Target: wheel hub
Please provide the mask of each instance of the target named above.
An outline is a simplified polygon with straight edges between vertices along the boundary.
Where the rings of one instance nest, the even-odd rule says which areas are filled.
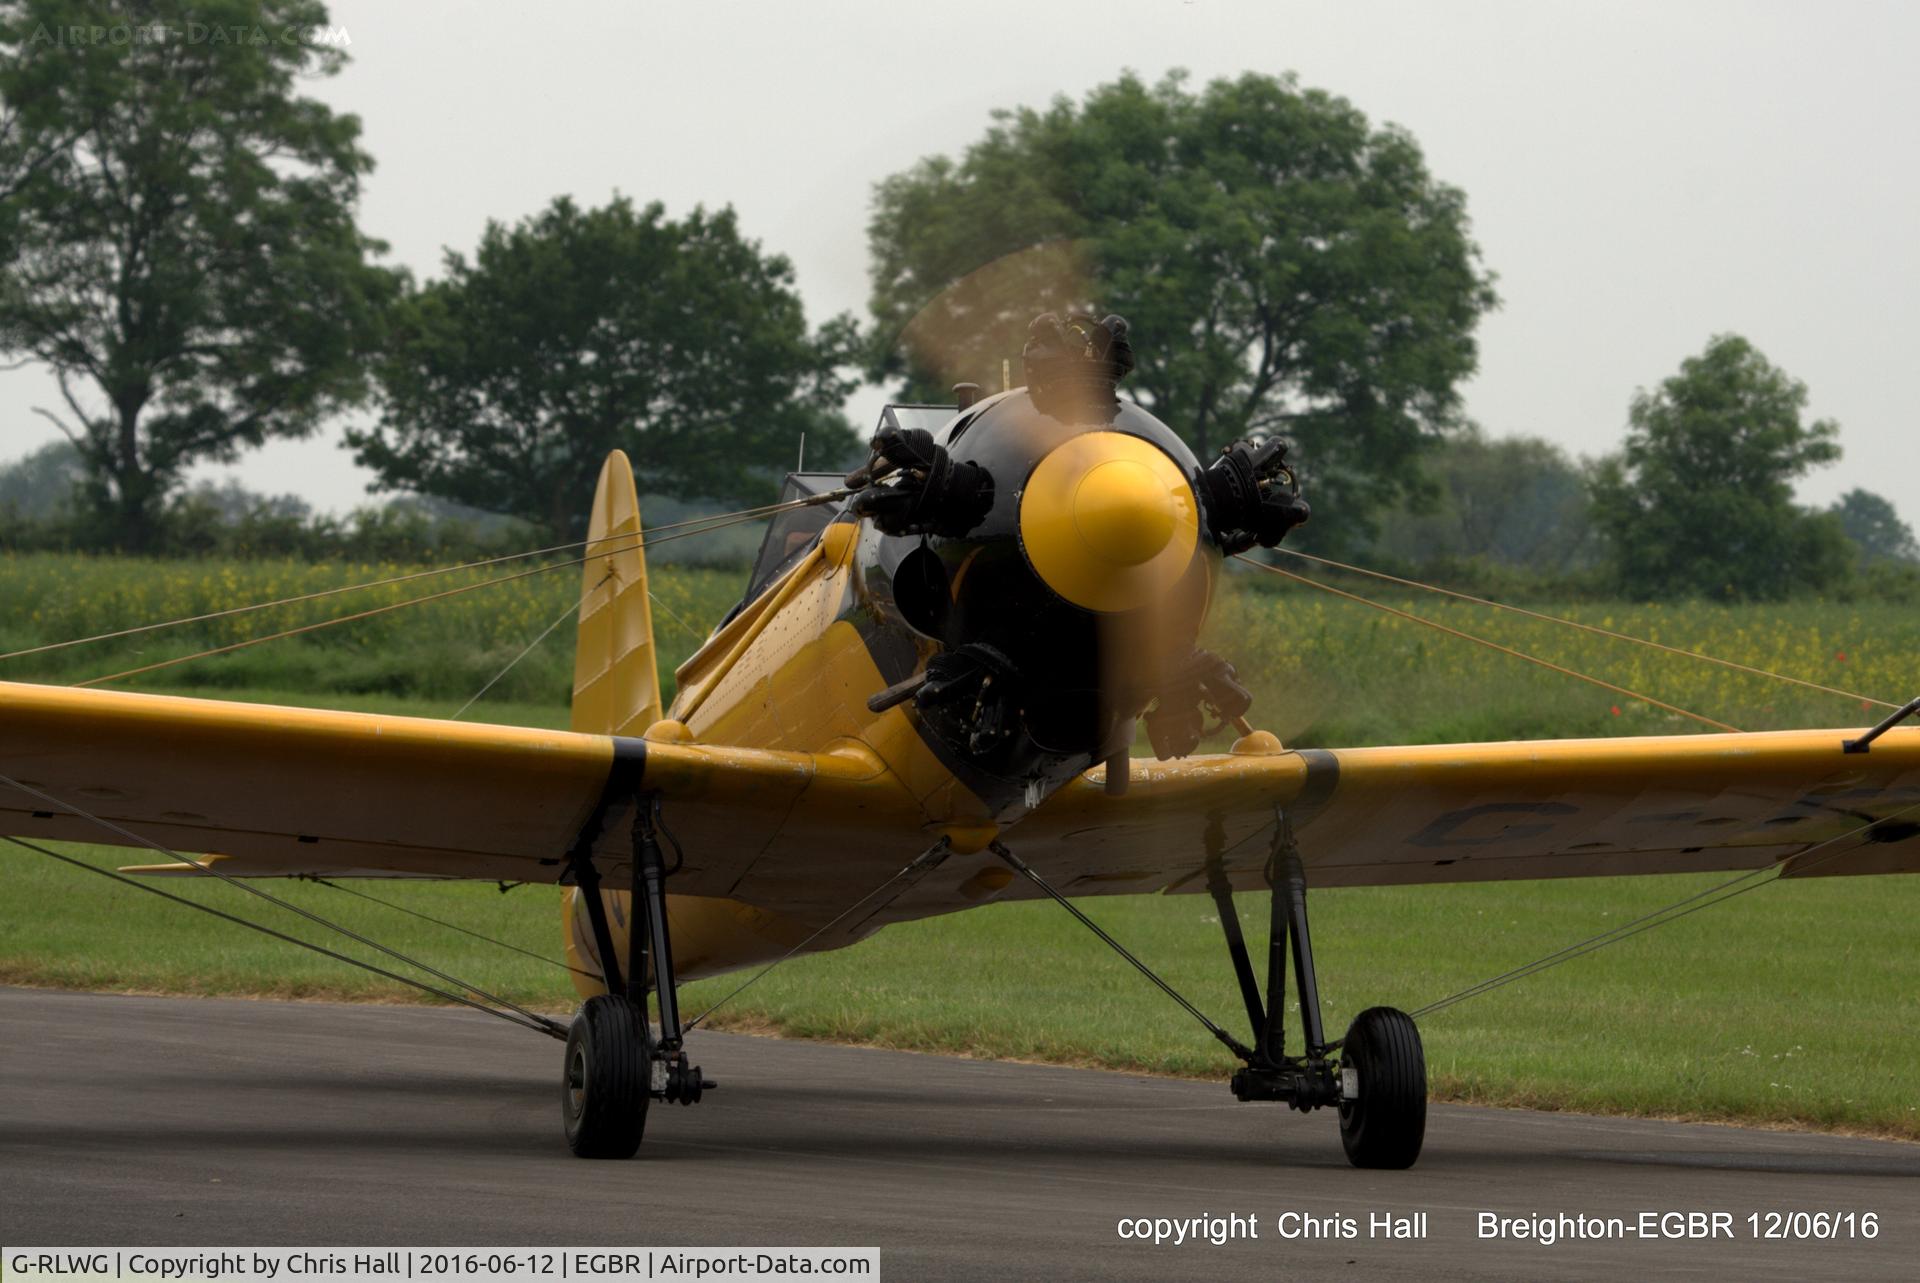
[[[567,1101],[570,1114],[577,1117],[584,1108],[587,1085],[587,1078],[584,1049],[576,1046],[569,1056],[567,1070]]]

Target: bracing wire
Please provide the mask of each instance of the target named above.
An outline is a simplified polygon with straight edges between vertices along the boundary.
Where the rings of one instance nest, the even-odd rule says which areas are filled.
[[[42,653],[240,615],[464,571],[477,570],[608,542],[604,536],[458,564],[433,568],[266,601],[254,603],[0,653],[0,662]],[[845,497],[848,492],[843,489],[724,514],[715,514],[666,524],[646,530],[644,537],[652,542],[664,542],[661,533],[699,526],[687,534],[703,533],[751,520],[758,520]],[[597,549],[593,555],[627,550],[618,547]],[[646,547],[645,543],[627,547]]]
[[[568,963],[434,916],[318,875],[301,875],[301,879],[341,892],[454,931],[476,939],[548,964],[597,982],[605,982],[601,974],[575,967]]]
[[[815,940],[898,882],[946,854],[948,848],[944,840],[935,845],[837,914],[779,957],[772,960],[684,1025],[683,1032],[690,1031],[779,966],[803,950]]]
[[[614,547],[603,546],[607,540],[594,541],[596,546],[590,554],[362,610],[183,655],[73,683],[77,687],[90,687],[144,674],[177,665],[380,615],[394,611],[585,564],[599,557],[706,533],[760,518],[736,515],[725,522]]]
[[[1512,969],[1459,990],[1409,1013],[1414,1018],[1423,1017],[1597,950],[1780,880],[1789,866],[1798,871],[1814,868],[1849,852],[1852,848],[1837,849],[1818,859],[1808,859],[1814,853],[1858,837],[1874,827],[1920,808],[1917,802],[1817,844],[1790,859],[1747,872]]]
[[[664,612],[697,646],[703,643],[705,639],[676,612],[669,607],[655,594],[649,589],[647,594],[652,604]]]
[[[452,715],[450,720],[458,720],[562,624],[580,609],[581,601],[577,600],[572,603],[531,641],[490,678]]]
[[[1723,732],[1739,733],[1738,727],[1528,653],[1333,586],[1241,555],[1237,559],[1259,569],[1477,644],[1624,696],[1649,704]]]
[[[516,1025],[556,1037],[566,1036],[557,1023],[538,1016],[529,1019],[488,1005],[464,994],[435,986],[225,911],[173,893],[151,883],[110,870],[17,837],[6,835],[5,840],[23,848],[174,902],[182,904],[218,918],[314,952],[452,1002],[466,1006]]]
[[[524,579],[581,562],[573,561],[534,569],[444,590],[430,594],[286,629],[112,673],[89,678],[72,684],[77,687],[90,687],[152,672],[190,662],[373,617],[408,607],[449,598],[480,589]]]
[[[1422,590],[1606,637],[1639,645],[1691,659],[1837,696],[1891,709],[1900,706],[1894,703],[1835,687],[1639,637],[1571,619],[1525,608],[1283,547],[1276,547],[1272,551],[1330,568]]]
[[[154,840],[135,833],[116,823],[32,786],[0,773],[0,783],[53,805],[137,845],[151,849],[285,910],[476,995],[562,1037],[566,1032],[558,1023],[391,948],[309,910],[225,873],[214,864],[184,855]]]
[[[1136,956],[1005,846],[995,841],[990,847],[993,852],[1052,899],[1204,1027],[1219,1041],[1244,1058],[1250,1058],[1251,1051]]]
[[[1436,1014],[1456,1004],[1780,880],[1789,861],[1748,872],[1446,996],[1409,1013],[1416,1018]],[[1898,707],[1884,700],[1594,626],[1289,549],[1276,550],[1327,567],[1403,585],[1640,645],[1826,693],[1891,708]],[[1735,731],[1736,727],[1495,642],[1242,555],[1246,563],[1306,585],[1513,656],[1722,730]],[[1795,869],[1810,869],[1846,853],[1844,849],[1810,861],[1809,855],[1862,834],[1881,822],[1920,808],[1917,803],[1811,847],[1790,862]]]

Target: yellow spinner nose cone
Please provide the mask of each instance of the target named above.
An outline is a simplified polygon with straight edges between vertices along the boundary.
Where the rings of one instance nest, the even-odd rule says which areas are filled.
[[[1019,521],[1023,550],[1041,581],[1063,598],[1086,609],[1101,612],[1135,611],[1164,597],[1191,567],[1198,541],[1198,510],[1190,483],[1174,460],[1151,442],[1119,432],[1095,431],[1072,437],[1042,458],[1022,492]]]
[[[1135,566],[1147,561],[1166,548],[1175,531],[1176,510],[1172,493],[1151,468],[1129,459],[1115,459],[1098,465],[1085,475],[1074,493],[1073,510],[1075,524],[1090,553],[1121,566]]]

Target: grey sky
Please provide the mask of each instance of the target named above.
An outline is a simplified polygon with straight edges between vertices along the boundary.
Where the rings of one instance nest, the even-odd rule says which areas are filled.
[[[1919,6],[1896,4],[1634,3],[1278,3],[1247,0],[1117,0],[1095,5],[983,0],[958,6],[875,0],[521,5],[335,0],[332,16],[350,35],[350,68],[315,91],[361,117],[378,169],[366,188],[362,223],[420,276],[436,272],[443,245],[470,250],[487,218],[517,220],[563,192],[596,204],[617,190],[682,212],[697,203],[735,205],[746,232],[793,259],[811,319],[865,307],[865,222],[871,183],[929,153],[958,151],[983,131],[991,109],[1076,95],[1130,67],[1149,79],[1183,66],[1197,78],[1289,70],[1416,134],[1437,176],[1462,188],[1504,306],[1482,324],[1480,373],[1465,389],[1468,411],[1494,433],[1539,433],[1582,455],[1615,448],[1632,391],[1664,378],[1717,331],[1739,331],[1811,389],[1813,413],[1841,422],[1845,460],[1807,481],[1802,498],[1821,503],[1856,485],[1882,492],[1919,520],[1907,488],[1912,413],[1901,397],[1920,338],[1920,174]],[[237,469],[247,485],[339,509],[363,500],[364,478],[336,445],[337,429],[321,441],[269,445]],[[26,452],[56,435],[29,407],[55,404],[50,379],[30,370],[0,374],[0,460]],[[868,391],[848,407],[864,428],[883,398]]]

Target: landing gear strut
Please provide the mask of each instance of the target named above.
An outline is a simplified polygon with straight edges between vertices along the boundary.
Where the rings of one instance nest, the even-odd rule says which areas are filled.
[[[1285,1101],[1293,1110],[1308,1111],[1331,1105],[1338,1107],[1343,1145],[1351,1164],[1364,1168],[1406,1169],[1417,1159],[1423,1143],[1426,1112],[1426,1076],[1422,1043],[1412,1018],[1394,1008],[1378,1007],[1361,1012],[1338,1044],[1325,1041],[1307,914],[1305,875],[1290,823],[1282,812],[1267,870],[1271,918],[1266,998],[1264,1003],[1232,899],[1231,887],[1218,865],[1210,870],[1208,888],[1216,905],[1254,1038],[1252,1048],[1237,1048],[1246,1062],[1230,1082],[1234,1095],[1242,1101]],[[1284,1048],[1284,1003],[1289,943],[1305,1045],[1301,1056],[1288,1055]]]
[[[991,851],[1053,899],[1203,1025],[1244,1064],[1230,1080],[1233,1094],[1242,1101],[1283,1101],[1300,1112],[1338,1106],[1343,1144],[1351,1163],[1362,1168],[1407,1168],[1417,1159],[1423,1142],[1426,1111],[1426,1074],[1420,1036],[1410,1016],[1383,1006],[1361,1012],[1340,1042],[1325,1041],[1307,917],[1305,875],[1288,817],[1281,811],[1267,871],[1271,919],[1267,992],[1264,1000],[1233,903],[1231,884],[1217,863],[1209,868],[1208,888],[1216,904],[1252,1032],[1251,1047],[1214,1022],[1002,844],[992,843]],[[1290,945],[1305,1041],[1303,1056],[1288,1055],[1284,1048],[1284,1001]]]
[[[690,1061],[684,1049],[664,891],[666,872],[656,832],[657,798],[645,795],[635,797],[628,953],[624,975],[615,947],[592,851],[609,804],[604,802],[582,831],[567,859],[585,906],[608,993],[587,998],[574,1018],[568,1039],[562,1084],[563,1117],[570,1150],[582,1158],[630,1158],[641,1144],[649,1102],[655,1099],[691,1106],[714,1084]],[[656,1039],[650,1024],[647,997],[650,977],[659,996],[660,1028]]]

